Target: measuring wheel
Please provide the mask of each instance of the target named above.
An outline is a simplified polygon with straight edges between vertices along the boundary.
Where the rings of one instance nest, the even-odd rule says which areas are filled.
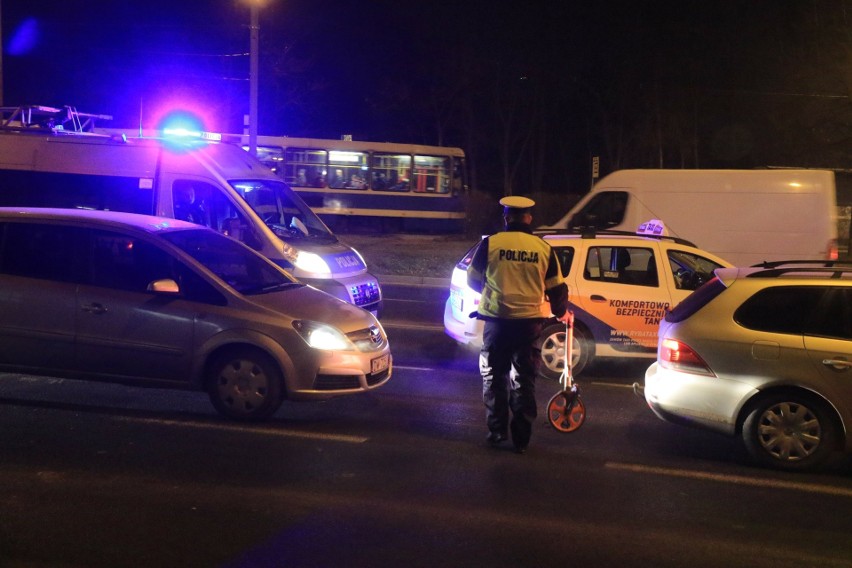
[[[572,432],[578,429],[583,423],[586,417],[586,413],[585,406],[575,385],[570,390],[557,392],[550,400],[547,406],[547,414],[548,420],[553,427],[562,432]]]

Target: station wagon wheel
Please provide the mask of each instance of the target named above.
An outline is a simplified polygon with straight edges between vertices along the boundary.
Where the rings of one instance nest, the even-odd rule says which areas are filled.
[[[265,419],[272,415],[281,405],[284,393],[283,378],[278,368],[266,354],[254,349],[243,348],[229,351],[218,356],[209,367],[210,373],[207,378],[208,393],[213,405],[220,413],[229,418],[246,421],[257,421]]]
[[[825,404],[813,397],[797,393],[769,395],[752,407],[743,424],[742,436],[746,447],[752,457],[759,463],[773,468],[791,471],[800,471],[815,468],[824,462],[836,448],[837,432],[830,411]]]
[[[539,371],[542,376],[552,380],[558,380],[562,374],[564,365],[566,334],[564,323],[558,321],[554,323],[546,324],[541,335],[541,365]],[[580,374],[590,363],[593,357],[593,344],[587,331],[582,326],[575,323],[573,334],[574,338],[572,356],[572,372],[575,376]]]

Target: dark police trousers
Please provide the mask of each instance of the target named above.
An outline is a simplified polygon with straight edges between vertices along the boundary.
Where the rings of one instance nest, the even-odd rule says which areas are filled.
[[[527,447],[531,436],[533,423],[537,415],[535,395],[535,381],[540,363],[540,349],[538,342],[544,320],[536,319],[504,320],[485,321],[482,346],[479,361],[480,371],[483,381],[483,399],[486,409],[487,426],[491,432],[506,434],[511,426],[512,441],[517,446]],[[508,418],[510,408],[512,413],[511,423]]]

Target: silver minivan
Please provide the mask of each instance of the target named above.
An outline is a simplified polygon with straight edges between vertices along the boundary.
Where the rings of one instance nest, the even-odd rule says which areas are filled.
[[[302,283],[252,249],[211,229],[173,219],[102,211],[0,208],[0,371],[207,391],[215,408],[230,419],[261,420],[272,415],[284,400],[315,400],[374,389],[388,382],[393,368],[387,335],[373,314]]]

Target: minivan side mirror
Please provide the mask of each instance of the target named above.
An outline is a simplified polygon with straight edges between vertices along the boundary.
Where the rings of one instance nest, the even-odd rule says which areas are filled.
[[[147,291],[161,294],[176,295],[180,293],[180,288],[176,281],[172,279],[159,279],[149,283],[147,287]]]

